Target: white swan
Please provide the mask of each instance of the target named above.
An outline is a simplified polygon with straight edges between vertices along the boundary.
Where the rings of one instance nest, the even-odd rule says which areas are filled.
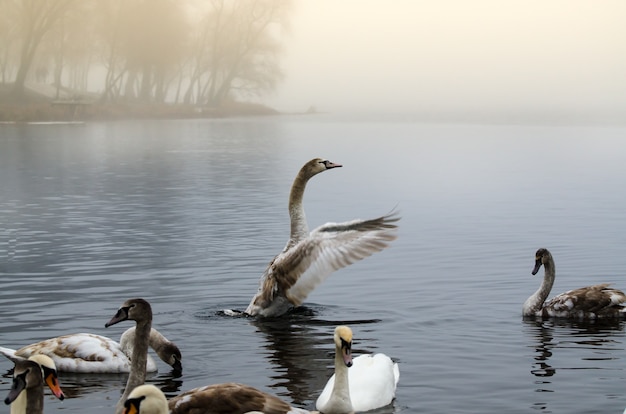
[[[330,378],[316,402],[316,409],[325,414],[337,414],[368,411],[388,405],[393,401],[399,377],[399,366],[384,354],[362,355],[352,359],[351,355],[352,331],[348,326],[338,326],[335,330],[334,336],[335,348],[335,374]]]
[[[11,404],[10,414],[38,414],[43,413],[44,395],[44,383],[47,384],[56,397],[63,401],[65,397],[59,385],[57,372],[52,359],[44,355],[34,355],[27,359],[23,359],[19,357],[14,359],[15,364],[12,385],[8,395],[5,399],[5,404]]]
[[[153,385],[149,384],[145,384],[137,387],[130,393],[124,404],[124,413],[149,414],[169,414],[168,403],[164,394],[160,389]]]
[[[243,413],[255,411],[280,414],[304,414],[309,412],[291,406],[277,397],[246,385],[233,383],[225,383],[200,387],[184,392],[168,401],[169,411],[173,414],[207,414],[228,412],[233,413]],[[147,355],[148,343],[147,338],[152,319],[152,312],[150,304],[143,299],[128,299],[119,309],[116,314],[105,326],[109,326],[127,320],[133,320],[137,322],[137,327],[133,352],[131,359],[131,369],[124,393],[116,407],[116,414],[122,413],[125,403],[130,397],[130,393],[145,382],[145,359]],[[161,412],[167,412],[168,408]]]
[[[301,305],[311,291],[322,282],[333,272],[354,263],[386,248],[396,237],[397,222],[399,218],[395,213],[369,220],[356,220],[340,223],[327,223],[309,232],[303,205],[303,198],[306,185],[309,179],[318,173],[342,166],[320,158],[315,158],[307,163],[301,168],[292,185],[289,200],[289,211],[291,227],[290,237],[282,252],[272,260],[261,277],[258,290],[245,311],[249,316],[278,316],[288,311],[291,307]]]
[[[133,327],[125,331],[121,336],[119,343],[107,337],[88,333],[80,333],[65,335],[49,339],[25,346],[17,350],[0,347],[0,353],[9,358],[16,356],[26,358],[35,354],[43,354],[52,358],[58,370],[62,372],[93,373],[126,373],[130,371],[130,359],[134,342],[135,328]],[[155,329],[151,329],[149,343],[160,358],[178,372],[182,372],[181,353],[178,347],[166,338]],[[157,372],[157,366],[152,357],[148,356],[147,365],[147,372]]]
[[[551,254],[546,248],[540,248],[535,254],[535,264],[532,274],[536,275],[541,266],[544,265],[544,278],[539,289],[524,302],[522,312],[524,316],[565,318],[578,319],[620,318],[624,316],[626,301],[626,296],[621,290],[610,288],[608,284],[600,284],[571,290],[554,297],[550,301],[545,302],[551,290],[555,280],[555,264]]]

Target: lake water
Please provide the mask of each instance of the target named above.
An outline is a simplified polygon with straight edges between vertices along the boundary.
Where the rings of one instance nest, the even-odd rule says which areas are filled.
[[[127,297],[144,297],[153,304],[154,326],[182,347],[184,374],[177,377],[159,360],[159,372],[147,378],[171,396],[199,385],[231,381],[246,383],[275,394],[297,406],[310,409],[332,371],[334,326],[348,323],[355,333],[354,353],[385,352],[400,363],[401,376],[394,404],[379,413],[621,413],[626,406],[626,339],[623,322],[596,324],[522,321],[521,304],[538,288],[543,272],[531,277],[535,252],[540,246],[552,250],[558,275],[553,294],[594,283],[611,282],[626,290],[626,127],[588,126],[451,125],[421,124],[404,117],[364,119],[323,115],[246,119],[118,122],[69,125],[1,125],[0,135],[0,345],[15,348],[60,334],[90,332],[117,338],[131,323],[103,327]],[[220,316],[221,308],[245,309],[269,260],[282,249],[288,236],[287,197],[292,180],[303,163],[318,155],[344,165],[312,178],[304,198],[310,228],[327,222],[376,217],[397,208],[401,215],[399,238],[386,250],[332,275],[311,295],[303,309],[279,320],[265,321]],[[68,398],[60,403],[47,392],[46,411],[111,413],[123,389],[125,375],[62,374],[61,382]],[[0,394],[4,399],[10,386],[10,377],[0,376]],[[6,375],[13,364],[0,361],[0,371]]]

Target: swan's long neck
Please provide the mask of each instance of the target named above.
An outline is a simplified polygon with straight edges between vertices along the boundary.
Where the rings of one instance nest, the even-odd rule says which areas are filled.
[[[124,392],[116,407],[116,414],[122,413],[123,409],[123,405],[128,396],[134,388],[145,383],[146,373],[146,368],[151,327],[151,321],[137,321],[134,340],[130,371]]]
[[[348,370],[349,368],[346,366],[342,356],[342,350],[340,347],[336,347],[335,358],[335,379],[333,388],[328,402],[326,411],[338,414],[339,413],[353,413],[349,389]]]
[[[291,231],[288,246],[296,243],[307,236],[309,232],[304,209],[303,202],[304,192],[308,181],[311,177],[306,172],[304,168],[299,171],[292,185],[289,198],[289,210]]]
[[[35,387],[28,388],[22,391],[16,399],[10,404],[10,414],[39,414],[43,413],[44,396],[43,385]]]
[[[555,279],[555,268],[554,261],[551,259],[543,264],[544,268],[544,277],[541,285],[537,291],[527,299],[524,305],[524,315],[534,315],[541,310],[552,289]]]

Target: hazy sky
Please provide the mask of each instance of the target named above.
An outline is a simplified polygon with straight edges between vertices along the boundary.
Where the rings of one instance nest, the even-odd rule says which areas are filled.
[[[455,109],[506,108],[608,110],[626,110],[626,0],[294,0],[291,35],[284,38],[285,52],[283,64],[287,77],[276,94],[263,100],[281,110],[301,111],[312,105],[323,111],[384,111],[450,108]]]

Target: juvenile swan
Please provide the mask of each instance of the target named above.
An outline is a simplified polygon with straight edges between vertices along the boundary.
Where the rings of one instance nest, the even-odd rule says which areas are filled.
[[[316,157],[301,168],[292,185],[288,205],[291,226],[290,237],[284,249],[270,263],[261,277],[258,290],[244,313],[253,316],[278,316],[285,313],[292,307],[301,305],[311,291],[322,282],[333,272],[354,263],[386,248],[396,237],[398,215],[392,214],[369,220],[356,220],[340,223],[327,223],[309,232],[303,205],[303,197],[307,181],[318,173],[342,166],[326,160]]]
[[[352,332],[348,326],[337,326],[334,335],[335,351],[335,373],[329,380],[316,402],[316,409],[325,414],[347,414],[347,413],[368,411],[388,405],[393,401],[399,377],[399,367],[386,354],[361,355],[353,359],[351,358]]]
[[[135,394],[133,390],[144,384],[146,374],[145,367],[148,345],[147,338],[152,319],[152,312],[150,304],[143,299],[129,299],[120,308],[115,315],[105,326],[109,326],[127,320],[135,320],[137,325],[133,355],[131,359],[131,369],[124,393],[115,409],[117,414],[122,413],[126,405],[133,404],[137,405],[138,401],[126,401],[133,398],[155,398],[154,402],[145,406],[141,402],[140,407],[142,413],[165,413],[169,412],[173,414],[218,414],[222,413],[241,414],[257,411],[269,414],[303,414],[309,412],[291,406],[277,397],[263,392],[247,385],[232,383],[217,384],[193,389],[185,392],[173,398],[166,403],[166,407],[162,407],[163,401],[160,397],[154,397],[154,389],[150,390],[150,395],[139,394],[144,388],[140,388]]]
[[[4,400],[5,404],[11,404],[11,414],[39,414],[43,413],[44,396],[44,383],[46,383],[56,397],[63,401],[65,397],[59,385],[57,372],[52,359],[44,355],[33,355],[28,359],[16,358],[14,368],[12,385],[8,395]]]
[[[626,300],[626,296],[621,290],[610,288],[608,284],[600,284],[571,290],[554,297],[550,301],[545,302],[551,290],[555,280],[555,264],[551,254],[546,248],[540,248],[535,254],[535,264],[532,274],[536,275],[541,266],[544,265],[544,278],[540,287],[534,294],[529,297],[523,305],[523,316],[530,316],[546,318],[553,317],[557,318],[584,319],[617,318],[624,316],[624,304]]]
[[[144,384],[146,376],[146,367],[152,319],[152,310],[150,305],[146,300],[139,298],[126,300],[113,317],[105,326],[105,328],[126,320],[132,320],[136,322],[136,326],[130,370],[125,389],[123,394],[116,406],[115,414],[120,414],[123,410],[123,405],[131,391],[136,387]]]
[[[52,338],[25,346],[17,350],[0,347],[0,353],[10,359],[14,356],[26,358],[35,354],[43,354],[52,358],[60,372],[94,373],[126,373],[130,371],[131,357],[135,334],[135,328],[131,327],[122,334],[119,343],[107,337],[89,333],[75,333]],[[182,371],[181,353],[178,347],[153,328],[150,333],[149,344],[162,360],[178,372]],[[153,359],[148,355],[147,366],[147,372],[157,372],[157,366]]]

